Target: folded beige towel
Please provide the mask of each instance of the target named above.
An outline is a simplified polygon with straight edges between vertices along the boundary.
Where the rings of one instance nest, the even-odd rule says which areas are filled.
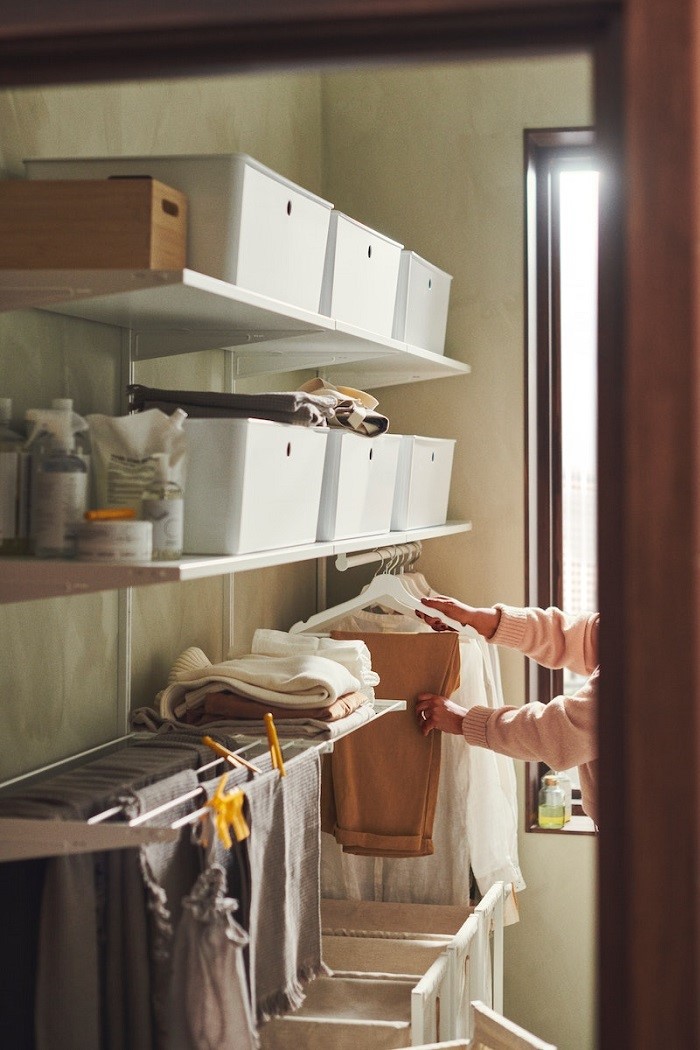
[[[165,718],[182,717],[184,712],[202,703],[207,693],[225,688],[242,696],[281,707],[319,708],[326,707],[344,694],[360,690],[360,682],[342,665],[332,660],[313,654],[272,657],[253,654],[216,664],[202,664],[203,652],[193,647],[181,654],[171,672],[169,684],[158,696],[160,714]]]
[[[314,653],[342,664],[355,677],[360,681],[362,690],[372,701],[374,698],[374,687],[379,684],[379,676],[372,669],[371,657],[367,644],[358,640],[341,640],[301,633],[290,633],[272,629],[258,628],[254,634],[252,644],[252,653],[270,656],[300,655],[306,653]]]

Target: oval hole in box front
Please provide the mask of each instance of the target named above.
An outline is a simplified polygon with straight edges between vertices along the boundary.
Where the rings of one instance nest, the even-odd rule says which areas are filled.
[[[428,288],[431,289],[432,287],[432,280],[430,277],[428,283]]]
[[[179,207],[175,202],[164,199],[163,198],[161,202],[162,206],[162,209],[166,214],[177,217],[179,214]]]
[[[434,451],[431,455],[431,461],[434,462],[435,460],[435,453]]]
[[[292,202],[290,199],[287,203],[286,210],[288,215],[291,215],[292,209]]]
[[[367,255],[368,253],[368,258],[371,258],[372,252],[372,247],[373,246],[369,245]]]
[[[370,448],[369,453],[369,459],[372,460],[373,456],[373,450],[374,449]]]
[[[286,449],[286,453],[287,457],[290,457],[291,453],[291,442],[288,442],[287,445]]]

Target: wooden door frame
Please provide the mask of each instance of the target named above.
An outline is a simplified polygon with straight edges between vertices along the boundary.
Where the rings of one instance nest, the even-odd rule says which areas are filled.
[[[0,84],[10,86],[333,66],[345,61],[368,64],[404,58],[425,60],[586,49],[595,57],[596,126],[604,161],[600,302],[600,584],[601,630],[598,1047],[602,1050],[646,1050],[659,1045],[686,1050],[700,1045],[700,896],[698,892],[700,741],[696,716],[700,633],[695,563],[698,546],[698,311],[698,285],[694,243],[697,224],[698,147],[691,116],[697,112],[699,51],[695,13],[698,0],[676,0],[670,19],[666,0],[635,0],[628,4],[590,0],[254,0],[163,0],[147,6],[140,0],[33,0],[5,0],[0,33]]]

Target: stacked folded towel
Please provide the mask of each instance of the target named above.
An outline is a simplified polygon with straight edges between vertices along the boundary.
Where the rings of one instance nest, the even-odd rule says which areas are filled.
[[[360,681],[360,688],[370,699],[374,700],[374,687],[379,684],[379,676],[372,670],[371,657],[367,644],[360,640],[341,640],[298,633],[292,634],[276,630],[259,628],[255,631],[252,644],[252,653],[270,656],[281,656],[313,653],[341,664],[355,677]]]
[[[294,718],[295,711],[306,717],[311,710],[327,711],[349,694],[362,693],[367,702],[374,697],[366,691],[379,680],[364,664],[362,654],[341,642],[323,648],[323,653],[286,649],[281,639],[277,647],[284,652],[280,655],[253,653],[216,664],[211,663],[201,649],[191,647],[179,656],[170,673],[168,685],[158,696],[158,707],[161,717],[186,721],[197,721],[209,695],[227,692],[251,701],[253,714],[272,707],[285,710]],[[359,677],[352,673],[351,666],[359,672]]]

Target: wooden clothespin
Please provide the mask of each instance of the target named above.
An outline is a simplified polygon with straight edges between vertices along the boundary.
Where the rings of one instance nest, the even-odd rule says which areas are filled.
[[[271,759],[273,767],[277,769],[281,777],[286,775],[282,754],[272,713],[264,713],[264,719],[266,726]]]
[[[245,799],[245,793],[239,788],[228,794],[224,793],[228,774],[224,774],[220,780],[214,795],[204,804],[214,810],[214,821],[217,834],[225,848],[230,849],[232,845],[232,841],[229,831],[230,826],[233,831],[236,839],[239,843],[250,836],[250,830],[243,814],[243,806]]]
[[[262,773],[261,769],[243,758],[236,753],[231,751],[219,743],[209,736],[203,736],[202,742],[213,750],[218,755],[228,761],[230,765],[235,766],[239,765],[244,767],[250,771],[256,773]]]

